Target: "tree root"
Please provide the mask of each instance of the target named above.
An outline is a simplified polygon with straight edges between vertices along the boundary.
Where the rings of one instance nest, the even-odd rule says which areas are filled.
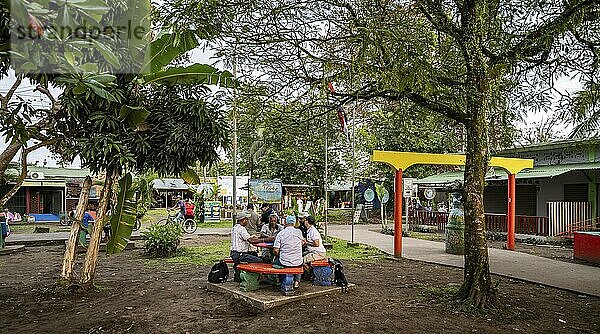
[[[466,281],[454,297],[454,299],[460,301],[469,306],[480,310],[487,309],[497,309],[499,305],[497,283],[495,286],[486,288],[481,287],[477,284],[469,284],[468,285]]]

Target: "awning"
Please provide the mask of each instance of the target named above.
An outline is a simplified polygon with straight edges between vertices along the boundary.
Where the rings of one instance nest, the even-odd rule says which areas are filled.
[[[537,166],[531,169],[524,170],[516,175],[516,179],[529,179],[550,178],[574,171],[596,170],[600,170],[600,162],[592,162],[588,163],[566,164],[559,165]],[[438,185],[444,185],[449,184],[458,180],[463,180],[464,172],[448,172],[431,176],[413,181],[417,184]],[[491,170],[486,176],[486,181],[501,180],[507,180],[507,176],[506,172],[497,168],[492,172]]]
[[[283,187],[286,188],[318,188],[320,187],[315,185],[297,184],[283,184]]]
[[[25,180],[21,186],[24,187],[54,187],[63,188],[67,185],[66,184],[64,180],[34,180],[36,181],[30,180]]]
[[[350,181],[338,181],[334,182],[327,187],[329,191],[351,191],[352,189],[352,182]]]
[[[152,181],[153,188],[157,190],[189,190],[190,187],[185,183],[183,179],[156,179]]]

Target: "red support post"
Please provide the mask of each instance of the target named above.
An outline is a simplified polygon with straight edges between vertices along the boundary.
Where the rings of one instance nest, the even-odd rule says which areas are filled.
[[[510,250],[515,250],[515,216],[516,194],[516,187],[515,174],[508,174],[508,199],[507,222],[507,243],[506,248]]]
[[[402,197],[403,193],[402,178],[402,170],[400,169],[396,171],[395,178],[394,205],[394,257],[402,257]]]

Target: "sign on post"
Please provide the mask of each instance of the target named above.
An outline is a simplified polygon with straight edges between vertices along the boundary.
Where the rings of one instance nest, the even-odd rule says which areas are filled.
[[[414,184],[414,179],[412,178],[403,178],[403,197],[408,198],[408,197],[412,197]]]
[[[356,204],[355,213],[354,211],[353,220],[353,224],[358,224],[360,219],[361,214],[363,210],[363,204]]]

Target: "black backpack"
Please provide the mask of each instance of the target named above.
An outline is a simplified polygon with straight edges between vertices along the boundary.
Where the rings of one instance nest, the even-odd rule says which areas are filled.
[[[340,287],[341,287],[342,292],[346,293],[347,291],[348,286],[348,282],[343,271],[343,265],[340,260],[331,258],[330,257],[329,261],[334,267],[334,281],[333,283]]]
[[[222,260],[217,263],[213,265],[210,272],[209,271],[208,280],[211,283],[223,283],[227,281],[229,274],[229,270],[227,264]]]

